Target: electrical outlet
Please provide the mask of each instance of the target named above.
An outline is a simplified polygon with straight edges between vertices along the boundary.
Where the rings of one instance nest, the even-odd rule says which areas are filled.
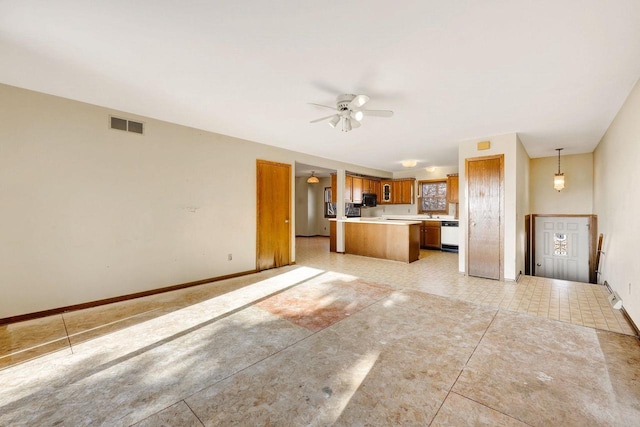
[[[631,294],[631,283],[629,283],[628,286],[628,292],[630,296]]]
[[[228,255],[228,261],[232,261],[232,255],[230,252]]]

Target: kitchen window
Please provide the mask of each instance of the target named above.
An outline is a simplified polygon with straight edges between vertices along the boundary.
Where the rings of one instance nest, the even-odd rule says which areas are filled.
[[[419,198],[418,213],[440,213],[447,214],[447,180],[429,180],[427,181],[419,181],[418,185],[419,193]]]

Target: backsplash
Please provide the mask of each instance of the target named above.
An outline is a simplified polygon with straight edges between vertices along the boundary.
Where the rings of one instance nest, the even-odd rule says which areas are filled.
[[[361,208],[361,217],[380,217],[384,215],[410,215],[417,214],[417,204],[409,204],[399,205],[395,204],[383,205],[379,204],[375,207],[371,208]]]

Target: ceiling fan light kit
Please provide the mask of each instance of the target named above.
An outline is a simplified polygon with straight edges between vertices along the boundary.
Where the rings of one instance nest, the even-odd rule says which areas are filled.
[[[338,96],[336,100],[336,108],[320,104],[310,103],[310,105],[314,105],[335,110],[335,114],[311,121],[310,123],[315,123],[329,119],[329,125],[334,128],[340,123],[340,127],[343,132],[348,132],[361,126],[360,122],[366,115],[382,117],[391,117],[394,111],[386,110],[365,110],[360,108],[367,103],[370,98],[365,95],[344,94]]]

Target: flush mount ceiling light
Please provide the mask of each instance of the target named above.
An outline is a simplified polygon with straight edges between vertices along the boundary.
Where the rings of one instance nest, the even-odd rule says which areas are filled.
[[[320,122],[328,119],[331,127],[336,128],[340,122],[340,129],[344,132],[348,132],[361,126],[361,120],[366,116],[391,117],[394,111],[384,110],[367,110],[361,108],[369,101],[369,97],[365,95],[344,94],[337,97],[336,107],[332,107],[320,104],[310,103],[312,105],[328,108],[337,112],[334,114],[311,121],[310,123]]]
[[[436,169],[436,167],[427,167],[426,166],[425,171],[430,172],[434,172]]]
[[[320,182],[318,178],[314,175],[314,171],[312,171],[311,176],[307,179],[307,183],[310,184],[316,184]]]
[[[564,149],[563,148],[557,149],[556,149],[558,152],[558,172],[555,174],[554,179],[554,189],[558,191],[559,193],[563,188],[564,190],[565,182],[564,175],[560,170],[560,151]]]
[[[412,168],[416,166],[417,165],[417,161],[415,160],[405,160],[401,162],[402,166],[406,168]]]

